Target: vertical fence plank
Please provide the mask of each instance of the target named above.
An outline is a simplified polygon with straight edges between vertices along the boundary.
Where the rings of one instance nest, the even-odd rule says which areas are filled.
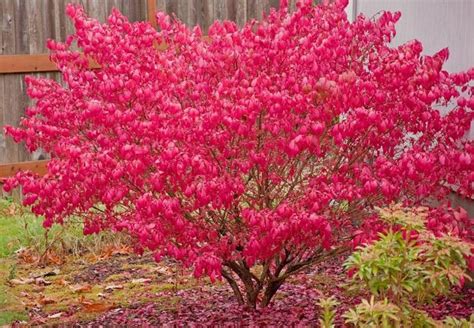
[[[5,105],[4,103],[5,99],[4,94],[5,96],[4,89],[4,79],[0,77],[0,126],[2,127],[6,124],[5,113]],[[3,128],[1,132],[0,130],[0,163],[5,162],[6,162],[6,154],[7,150],[6,145],[6,139],[4,135]]]
[[[214,0],[213,4],[214,8],[214,19],[212,20],[218,20],[222,21],[226,19],[227,9],[227,2],[224,0]]]
[[[191,26],[191,18],[189,14],[190,1],[178,1],[180,2],[176,2],[175,12],[174,12],[179,19],[186,24],[186,25]]]
[[[155,17],[157,10],[157,5],[155,0],[147,0],[147,4],[146,8],[147,12],[147,19],[152,25],[152,26],[156,28],[157,27],[157,23]]]
[[[235,21],[239,27],[243,27],[247,20],[247,1],[245,0],[238,0],[240,1],[235,1],[234,5],[235,7]]]
[[[162,12],[166,11],[166,0],[155,0],[157,9],[157,11],[162,11]]]
[[[1,26],[0,37],[0,55],[7,54],[34,54],[47,52],[45,44],[47,39],[51,38],[59,41],[64,41],[66,36],[74,32],[73,26],[65,14],[65,8],[68,3],[75,3],[83,6],[88,15],[104,22],[114,7],[119,9],[131,21],[143,21],[149,18],[147,8],[153,6],[155,10],[165,11],[169,14],[174,14],[188,26],[200,25],[204,34],[208,33],[209,26],[216,20],[233,20],[241,27],[251,18],[261,19],[263,12],[268,12],[270,7],[278,7],[280,0],[26,0],[0,0],[0,22]],[[26,108],[32,103],[25,94],[24,74],[0,75],[0,123],[2,127],[7,124],[17,125]],[[0,162],[7,162],[42,158],[47,156],[40,151],[30,155],[22,145],[15,144],[10,138],[4,138],[3,129],[0,133]],[[34,73],[34,75],[60,80],[60,73]]]
[[[83,5],[88,14],[104,22],[108,16],[112,7],[118,8],[133,21],[146,19],[145,0],[27,0],[0,0],[1,25],[0,38],[0,55],[9,54],[35,54],[48,52],[45,45],[48,38],[64,41],[67,35],[72,34],[74,30],[72,25],[65,14],[66,3],[75,3]],[[32,154],[26,151],[24,145],[14,143],[11,138],[5,138],[3,130],[4,125],[18,125],[20,119],[24,114],[24,109],[32,103],[25,94],[24,74],[0,75],[0,122],[1,126],[0,135],[0,163],[43,158],[47,156],[40,150]],[[58,80],[61,76],[57,73],[33,74]]]
[[[16,50],[15,45],[15,39],[16,35],[15,26],[15,2],[11,0],[2,1],[2,54],[14,54]],[[11,102],[13,95],[18,96],[14,93],[11,93],[12,89],[12,83],[14,83],[17,78],[14,76],[4,76],[2,78],[3,82],[0,97],[2,100],[2,117],[3,119],[2,126],[8,124],[14,124],[16,120],[12,115],[18,111],[17,106],[12,106]],[[0,153],[0,159],[4,162],[17,160],[18,154],[18,147],[10,138],[6,138],[2,129],[1,133],[4,140],[4,152]]]

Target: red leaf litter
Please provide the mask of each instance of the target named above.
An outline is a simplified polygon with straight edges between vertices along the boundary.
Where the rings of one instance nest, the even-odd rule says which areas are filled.
[[[250,310],[238,305],[230,289],[225,285],[206,285],[198,289],[181,290],[176,292],[168,291],[153,294],[158,301],[144,304],[136,304],[128,308],[117,308],[104,313],[92,321],[75,323],[73,327],[160,327],[164,326],[169,327],[283,327],[293,326],[304,327],[318,327],[319,309],[316,302],[322,297],[335,296],[340,303],[337,313],[336,327],[345,327],[341,315],[350,308],[357,304],[362,296],[353,296],[346,292],[344,285],[347,281],[347,275],[341,267],[342,257],[300,274],[282,287],[269,307],[262,309]],[[455,288],[450,296],[437,298],[432,304],[425,306],[424,310],[436,319],[442,319],[448,315],[460,318],[468,318],[473,311],[474,289],[463,289]],[[167,299],[172,301],[167,303]]]

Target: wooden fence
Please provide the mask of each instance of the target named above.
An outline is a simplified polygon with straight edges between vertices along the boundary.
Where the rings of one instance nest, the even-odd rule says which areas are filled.
[[[45,44],[47,39],[63,40],[73,32],[73,27],[65,15],[65,7],[67,3],[80,3],[90,16],[104,21],[113,7],[117,8],[132,21],[148,20],[154,24],[154,13],[158,10],[173,14],[189,26],[200,25],[205,34],[215,20],[233,20],[241,27],[248,20],[261,17],[262,13],[268,12],[270,8],[279,6],[279,0],[0,0],[1,28],[0,39],[0,185],[3,178],[10,176],[21,170],[30,170],[41,175],[46,173],[47,155],[39,151],[32,154],[28,153],[22,144],[15,144],[11,138],[4,138],[3,125],[18,125],[19,121],[30,101],[25,93],[24,77],[26,73],[58,79],[59,75],[55,65],[49,61]],[[424,0],[385,0],[376,2],[371,0],[349,0],[348,15],[352,18],[362,10],[370,14],[380,9],[376,6],[393,10],[403,10],[408,20],[407,28],[418,33],[433,30],[415,26],[422,21],[420,17],[426,17]],[[470,0],[459,0],[454,7],[452,0],[438,0],[432,10],[444,11],[441,5],[455,10],[450,16],[452,21],[457,20],[460,16],[464,17],[462,25],[471,26],[474,21],[468,18],[473,6]],[[457,24],[448,35],[461,33],[464,37],[459,40],[462,46],[454,56],[465,55],[471,60],[472,43],[466,42],[472,30]],[[474,216],[474,201],[453,197],[453,202],[466,208]],[[463,64],[465,62],[457,56],[451,65]],[[290,0],[290,9],[294,9],[296,0]],[[440,19],[432,19],[434,26]],[[446,25],[439,28],[446,31]],[[474,137],[474,127],[470,133]],[[440,33],[436,34],[433,38],[438,38]],[[397,34],[403,35],[403,30]],[[450,39],[450,44],[456,40]],[[460,69],[456,66],[450,69]]]
[[[15,144],[11,138],[6,138],[3,131],[5,125],[18,125],[26,107],[32,104],[25,93],[24,75],[31,74],[57,79],[59,75],[55,65],[49,61],[46,45],[47,39],[63,40],[73,32],[73,27],[65,15],[65,7],[67,3],[80,3],[90,16],[104,22],[113,7],[117,8],[132,21],[148,20],[154,24],[154,13],[158,10],[174,14],[188,26],[200,25],[205,34],[214,20],[233,20],[240,26],[250,19],[259,18],[272,7],[279,7],[279,0],[0,0],[1,23],[0,44],[0,124],[2,128],[0,132],[0,179],[20,169],[31,169],[40,173],[44,171],[45,162],[34,162],[49,157],[41,151],[29,153],[22,144]],[[296,0],[292,0],[289,6],[294,8]]]

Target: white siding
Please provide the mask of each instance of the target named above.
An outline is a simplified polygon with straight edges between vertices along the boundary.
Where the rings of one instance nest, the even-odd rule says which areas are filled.
[[[416,38],[422,42],[425,54],[432,54],[448,46],[450,53],[450,57],[445,67],[449,72],[457,72],[474,67],[474,0],[350,0],[347,11],[349,17],[354,17],[354,13],[362,13],[369,17],[382,10],[399,11],[403,14],[396,27],[398,32],[392,44],[397,45]],[[470,138],[474,139],[474,123],[471,123]]]

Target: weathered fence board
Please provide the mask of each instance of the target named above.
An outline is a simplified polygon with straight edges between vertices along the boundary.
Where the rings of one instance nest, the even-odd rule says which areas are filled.
[[[189,26],[200,25],[205,35],[211,24],[216,20],[233,20],[240,26],[250,19],[260,18],[263,12],[268,13],[271,7],[278,7],[280,0],[27,0],[0,0],[1,25],[0,42],[0,126],[9,125],[18,125],[25,108],[32,104],[25,94],[24,75],[27,71],[31,74],[59,79],[59,74],[54,72],[54,65],[48,61],[46,43],[47,39],[65,40],[66,36],[73,32],[72,25],[65,15],[65,7],[67,3],[77,3],[82,5],[90,16],[104,22],[113,7],[117,8],[132,21],[145,20],[154,17],[148,11],[153,8],[173,14]],[[9,138],[4,138],[3,129],[0,133],[0,163],[40,159],[47,156],[39,151],[33,154],[29,154],[22,145],[17,145]],[[294,7],[295,0],[290,0],[290,7]],[[1,74],[2,73],[21,73],[19,74]],[[33,53],[36,56],[25,56]]]
[[[20,73],[43,72],[56,71],[57,69],[56,65],[49,60],[49,54],[25,54],[21,55],[0,55],[0,72],[5,73]]]
[[[71,2],[64,0],[1,0],[0,5],[1,24],[0,41],[0,72],[23,72],[46,71],[54,70],[54,66],[48,59],[46,45],[47,39],[64,40],[73,30],[72,25],[65,17],[64,10],[66,3]],[[27,152],[23,145],[16,145],[11,138],[5,138],[3,131],[3,125],[17,125],[27,106],[31,104],[25,93],[24,74],[1,74],[0,79],[0,125],[2,129],[0,133],[0,163],[41,159],[47,156],[40,151],[31,154]],[[142,0],[119,1],[101,0],[94,1],[72,1],[83,4],[86,9],[93,16],[104,22],[112,6],[117,7],[132,20],[146,20],[146,3]],[[43,73],[38,75],[58,79],[59,75],[55,73]],[[32,53],[36,56],[28,56]]]
[[[47,173],[47,166],[48,160],[42,160],[38,161],[33,161],[21,162],[5,164],[0,164],[0,179],[12,176],[16,174],[17,172],[27,170],[42,176]]]

